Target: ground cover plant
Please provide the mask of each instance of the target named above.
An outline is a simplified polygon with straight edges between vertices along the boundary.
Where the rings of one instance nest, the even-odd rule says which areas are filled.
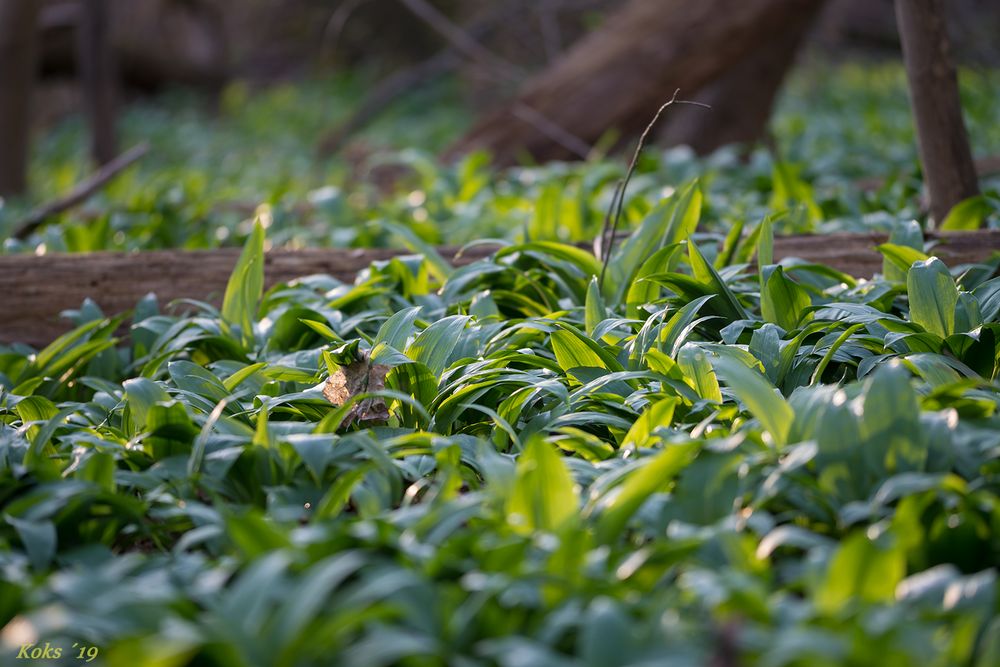
[[[800,213],[749,219],[727,237],[701,233],[702,217],[716,205],[701,182],[690,181],[646,208],[632,236],[617,247],[606,267],[590,252],[549,239],[506,244],[491,258],[454,270],[431,251],[374,264],[350,285],[317,275],[262,291],[263,225],[252,226],[221,308],[190,301],[180,315],[147,297],[131,314],[107,316],[89,302],[72,314],[78,327],[43,350],[10,345],[0,353],[0,620],[5,660],[24,647],[63,646],[63,664],[77,664],[76,651],[107,665],[822,665],[995,665],[1000,658],[996,565],[1000,552],[998,338],[1000,334],[1000,285],[995,264],[945,267],[914,222],[891,223],[882,275],[870,281],[790,258],[774,263],[772,234]]]
[[[337,117],[348,112],[367,82],[357,78],[285,84],[261,91],[233,83],[221,97],[217,116],[188,94],[130,107],[123,120],[124,144],[150,142],[151,153],[84,208],[63,214],[24,240],[6,240],[4,252],[44,252],[240,246],[245,240],[258,213],[268,228],[268,242],[276,246],[413,246],[412,236],[431,244],[463,243],[478,239],[588,241],[597,236],[624,166],[616,156],[597,156],[589,163],[530,166],[497,173],[484,155],[474,155],[454,166],[441,165],[435,155],[470,122],[455,86],[447,82],[411,97],[362,134],[340,156],[318,156],[316,141]],[[635,227],[668,189],[698,176],[708,196],[701,231],[725,233],[735,224],[761,218],[776,210],[795,209],[778,227],[779,233],[888,229],[893,223],[922,217],[921,179],[903,69],[899,64],[850,63],[837,66],[812,63],[789,83],[773,122],[776,151],[724,149],[703,160],[684,150],[646,150],[628,194],[625,223]],[[32,199],[0,205],[0,228],[6,237],[32,206],[67,190],[86,173],[86,141],[81,119],[68,119],[41,140],[31,175],[36,186]],[[963,100],[976,156],[1000,155],[1000,113],[995,102],[1000,93],[1000,76],[994,71],[967,71],[962,74]],[[984,196],[957,225],[971,228],[981,222],[996,227],[1000,182],[995,174],[983,181]]]

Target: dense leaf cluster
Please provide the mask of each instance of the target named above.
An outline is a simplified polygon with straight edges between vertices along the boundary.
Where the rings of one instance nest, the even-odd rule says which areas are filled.
[[[996,383],[1000,333],[1000,284],[991,265],[945,268],[911,223],[896,226],[881,277],[862,280],[794,259],[772,264],[772,218],[717,243],[693,241],[705,202],[694,183],[650,209],[631,238],[615,250],[602,283],[598,259],[577,247],[541,241],[506,246],[489,259],[453,271],[435,257],[411,256],[375,263],[351,285],[315,275],[261,293],[263,230],[251,233],[221,308],[190,302],[188,315],[163,314],[152,297],[136,306],[126,338],[118,338],[123,318],[107,318],[88,303],[75,314],[79,327],[41,352],[15,346],[0,350],[0,609],[5,660],[15,641],[86,641],[111,665],[458,665],[551,666],[755,664],[766,665],[995,665],[1000,659],[996,566],[1000,559],[1000,392]],[[383,388],[355,391],[336,407],[323,396],[325,378],[359,362],[388,366]],[[389,420],[345,420],[355,402],[384,400]]]

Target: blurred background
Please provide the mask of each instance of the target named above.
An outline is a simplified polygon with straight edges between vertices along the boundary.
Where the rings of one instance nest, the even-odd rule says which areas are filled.
[[[5,253],[211,247],[241,243],[256,216],[268,226],[269,243],[295,247],[459,243],[485,237],[593,238],[640,130],[672,93],[713,107],[677,106],[669,109],[642,161],[627,202],[627,220],[637,220],[657,197],[697,175],[713,194],[706,216],[709,228],[785,206],[796,211],[785,223],[789,232],[868,228],[921,212],[919,169],[891,0],[779,1],[766,11],[720,13],[714,4],[643,0],[282,0],[0,0],[0,101],[31,98],[27,118],[0,115],[0,130],[10,147],[24,138],[23,180],[8,177],[0,217]],[[989,192],[1000,148],[1000,4],[992,0],[954,0],[946,4],[972,146]],[[72,207],[36,216],[37,208],[74,190],[115,157],[138,145],[142,155]],[[603,78],[589,75],[586,57],[622,60],[621,70]],[[0,170],[17,173],[17,150],[5,151]],[[31,79],[16,79],[16,67],[29,68]]]

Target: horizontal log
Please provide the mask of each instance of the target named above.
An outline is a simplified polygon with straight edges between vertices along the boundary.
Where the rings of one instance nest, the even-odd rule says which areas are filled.
[[[4,294],[3,318],[0,322],[0,343],[22,342],[40,347],[69,329],[68,322],[59,316],[62,311],[78,308],[85,298],[91,298],[108,314],[126,311],[148,292],[156,293],[162,305],[179,298],[195,298],[219,304],[240,249],[229,248],[209,251],[156,251],[130,254],[110,253],[0,256],[0,293]],[[855,276],[869,277],[881,270],[882,260],[875,247],[887,239],[883,233],[779,237],[775,239],[775,258],[794,257],[825,264]],[[373,261],[388,259],[407,252],[389,249],[324,249],[276,250],[266,253],[265,272],[267,286],[312,274],[328,274],[348,283]],[[986,260],[1000,249],[1000,230],[942,234],[934,253],[950,266]],[[441,248],[441,255],[459,266],[489,255],[495,248],[476,246],[457,257],[455,248]]]

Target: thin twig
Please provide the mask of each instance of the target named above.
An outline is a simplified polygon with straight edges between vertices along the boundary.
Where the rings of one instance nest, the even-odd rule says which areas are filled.
[[[619,179],[616,183],[614,188],[610,207],[605,214],[600,233],[594,244],[595,251],[595,255],[603,259],[610,250],[613,239],[609,237],[611,217],[624,182],[624,179]]]
[[[520,83],[525,76],[522,70],[483,46],[467,31],[454,22],[425,0],[398,0],[414,14],[423,20],[449,42],[459,52],[481,67],[487,73],[496,75],[512,83]],[[514,116],[536,128],[545,135],[571,152],[583,158],[587,157],[592,151],[592,146],[536,109],[520,103],[513,110]]]
[[[617,191],[617,203],[614,198],[611,203],[611,208],[614,212],[613,216],[609,216],[611,220],[611,226],[608,238],[613,239],[617,232],[623,210],[623,204],[627,187],[634,173],[647,138],[666,109],[674,104],[688,104],[708,108],[712,108],[708,105],[697,102],[685,100],[676,100],[681,89],[677,89],[669,100],[659,107],[654,116],[641,135],[621,186]],[[599,284],[602,288],[604,278],[610,258],[610,246],[604,249],[604,254],[601,271],[599,278]]]
[[[410,11],[429,25],[457,49],[460,53],[498,73],[502,74],[508,79],[514,82],[518,82],[524,77],[524,72],[509,62],[498,56],[483,46],[465,30],[425,0],[398,0]]]
[[[321,158],[326,158],[340,150],[349,138],[370,123],[393,104],[397,99],[430,82],[451,72],[463,62],[459,50],[450,43],[441,50],[425,60],[397,71],[373,86],[358,105],[352,110],[350,115],[325,134],[318,144],[317,152]],[[512,17],[524,11],[525,0],[510,2],[471,21],[465,30],[471,40],[477,40],[489,34],[502,24],[509,23]],[[369,0],[355,0],[355,5],[358,1],[365,2]]]
[[[593,151],[593,147],[582,139],[553,121],[537,110],[521,102],[516,102],[512,110],[512,115],[534,127],[543,134],[582,159],[586,159]]]
[[[144,156],[149,150],[149,145],[144,142],[133,147],[106,164],[90,177],[77,184],[71,192],[64,196],[37,208],[16,225],[11,237],[23,240],[43,224],[47,218],[82,204],[124,170]]]

